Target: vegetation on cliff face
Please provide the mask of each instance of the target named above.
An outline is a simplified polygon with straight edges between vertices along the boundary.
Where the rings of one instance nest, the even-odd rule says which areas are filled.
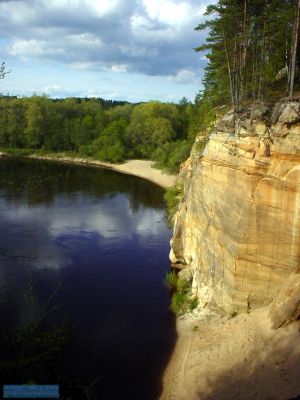
[[[198,300],[196,296],[192,296],[191,291],[191,281],[186,280],[179,277],[177,273],[173,269],[167,273],[165,281],[166,285],[169,289],[172,295],[170,307],[171,311],[172,311],[178,316],[182,315],[188,312],[190,312],[197,308],[198,304]]]
[[[166,190],[164,195],[164,199],[167,205],[168,217],[170,224],[173,224],[175,215],[178,209],[178,206],[183,196],[183,186],[178,184]]]

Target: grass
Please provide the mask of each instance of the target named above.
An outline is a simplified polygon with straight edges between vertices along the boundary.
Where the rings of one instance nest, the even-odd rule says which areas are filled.
[[[170,308],[178,317],[186,313],[193,311],[198,305],[198,301],[197,297],[191,295],[191,281],[189,281],[179,278],[177,273],[173,270],[172,270],[166,274],[165,283],[171,292],[172,296],[171,301]]]
[[[174,270],[172,270],[167,273],[166,274],[165,283],[167,287],[168,287],[170,291],[173,291],[177,289],[178,276]]]
[[[168,218],[169,222],[173,222],[174,218],[175,215],[178,209],[179,203],[181,200],[183,196],[183,189],[181,185],[180,186],[178,185],[167,189],[164,195],[164,199],[167,205]]]
[[[30,149],[11,148],[10,148],[0,148],[0,151],[3,151],[5,154],[18,157],[26,156],[31,155],[33,154],[34,150]]]

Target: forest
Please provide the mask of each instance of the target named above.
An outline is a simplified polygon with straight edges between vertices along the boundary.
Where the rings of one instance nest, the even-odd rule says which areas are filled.
[[[171,171],[176,171],[183,160],[187,158],[197,130],[198,111],[196,105],[189,102],[184,98],[179,104],[163,103],[155,101],[147,103],[133,104],[122,102],[114,102],[101,99],[90,99],[72,98],[53,100],[43,96],[33,96],[29,98],[2,97],[0,99],[0,146],[5,149],[28,149],[28,152],[40,150],[46,152],[66,152],[78,153],[85,157],[91,157],[106,161],[119,162],[127,159],[138,158],[155,160],[160,167],[165,168]]]
[[[203,82],[203,89],[197,94],[193,103],[184,98],[177,104],[154,101],[146,103],[131,104],[126,102],[117,102],[94,98],[83,98],[51,99],[45,96],[33,96],[29,98],[19,98],[7,96],[0,96],[0,147],[7,149],[23,149],[27,151],[62,152],[67,151],[106,161],[119,162],[134,158],[150,159],[156,161],[158,167],[164,168],[172,172],[178,171],[180,165],[188,156],[197,132],[207,132],[218,117],[231,107],[237,107],[245,102],[287,96],[292,97],[300,87],[299,70],[299,34],[300,0],[220,0],[213,5],[208,6],[205,14],[207,19],[195,28],[196,32],[206,31],[206,42],[193,50],[203,53],[207,60]],[[4,78],[7,72],[3,63],[0,70],[0,78]]]
[[[203,96],[205,101],[210,103],[211,107],[229,103],[235,107],[244,101],[287,95],[292,98],[295,89],[299,89],[299,26],[300,0],[219,0],[216,4],[208,6],[205,14],[207,18],[205,22],[198,25],[195,30],[199,32],[207,31],[206,42],[194,50],[198,52],[203,52],[208,61],[205,71]]]

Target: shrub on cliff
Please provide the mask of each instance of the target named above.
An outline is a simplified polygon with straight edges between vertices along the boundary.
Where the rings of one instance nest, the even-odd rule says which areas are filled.
[[[178,274],[173,270],[172,270],[166,274],[165,282],[172,294],[171,305],[170,303],[170,308],[178,317],[186,313],[193,311],[198,305],[198,301],[197,297],[191,295],[191,282],[183,279],[179,278]]]
[[[168,219],[170,223],[173,223],[173,221],[175,214],[178,210],[179,202],[181,201],[183,194],[183,189],[181,185],[177,185],[166,190],[165,194],[164,195],[164,201],[165,199],[167,205]]]

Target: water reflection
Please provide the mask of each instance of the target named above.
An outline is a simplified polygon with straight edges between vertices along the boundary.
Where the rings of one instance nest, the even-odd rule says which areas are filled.
[[[3,323],[0,333],[19,324],[28,314],[28,305],[24,300],[30,270],[37,303],[42,304],[59,281],[63,284],[56,296],[57,308],[54,320],[59,321],[67,316],[72,324],[72,339],[64,360],[64,385],[84,385],[96,377],[101,377],[94,386],[96,398],[115,399],[119,398],[142,399],[154,399],[158,397],[162,372],[174,344],[175,336],[174,319],[168,310],[169,296],[163,284],[164,275],[168,267],[168,252],[170,233],[166,221],[161,189],[143,180],[109,171],[43,162],[9,160],[0,160],[0,279],[3,284],[0,288],[0,311]],[[79,394],[72,392],[73,398],[80,398]],[[0,353],[4,350],[0,343]]]

